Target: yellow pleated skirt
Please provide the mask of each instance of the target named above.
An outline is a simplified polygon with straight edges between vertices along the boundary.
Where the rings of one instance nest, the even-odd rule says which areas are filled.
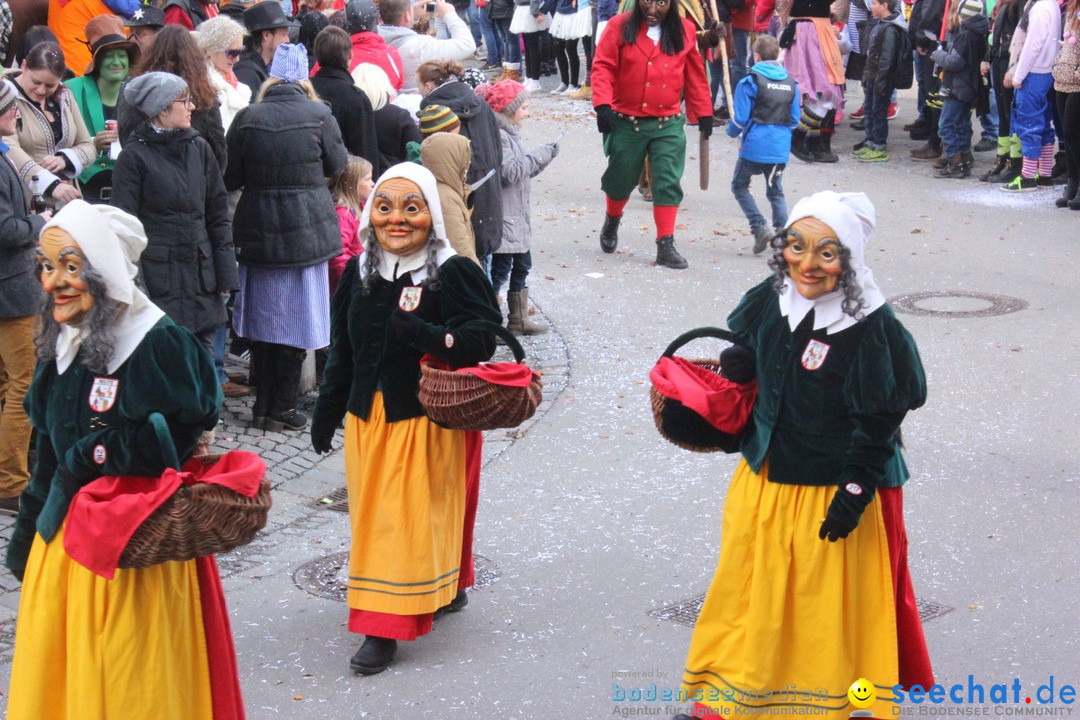
[[[685,694],[719,715],[772,715],[796,712],[830,720],[846,719],[855,708],[848,703],[847,688],[860,677],[875,685],[878,697],[892,697],[890,688],[898,682],[897,625],[886,530],[877,497],[867,507],[858,528],[845,539],[833,543],[818,539],[818,531],[836,488],[768,483],[766,463],[759,476],[742,460],[736,469],[724,506],[719,562],[692,637],[682,685]],[[869,708],[879,719],[892,717],[891,703],[879,700]]]
[[[352,531],[347,602],[350,608],[399,615],[418,615],[432,612],[449,603],[456,595],[460,566],[465,494],[465,433],[440,427],[424,417],[387,423],[381,392],[376,392],[367,422],[348,413],[345,426],[345,455],[350,519]]]
[[[49,543],[36,535],[27,563],[19,609],[7,715],[8,720],[211,720],[213,711],[207,651],[195,561],[165,563],[145,569],[118,569],[113,580],[106,580],[76,563],[64,552],[63,527]]]

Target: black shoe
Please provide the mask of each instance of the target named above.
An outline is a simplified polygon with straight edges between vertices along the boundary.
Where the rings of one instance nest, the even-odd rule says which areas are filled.
[[[1022,158],[1009,158],[1001,171],[988,178],[987,182],[995,184],[1005,184],[1011,182],[1020,175],[1022,167]]]
[[[820,136],[816,138],[809,138],[807,142],[807,147],[813,158],[814,162],[821,163],[835,163],[839,161],[839,157],[834,153],[832,153],[829,147],[828,142],[824,137]]]
[[[866,127],[866,122],[865,118],[862,118],[851,124],[851,129],[857,131],[864,131]]]
[[[1078,188],[1080,185],[1077,178],[1071,178],[1068,182],[1062,196],[1058,198],[1055,202],[1056,207],[1061,208],[1067,207],[1072,200],[1076,197]]]
[[[809,163],[814,163],[814,156],[808,148],[808,136],[804,133],[797,130],[792,133],[791,154],[800,160]]]
[[[927,141],[931,136],[931,131],[928,125],[915,129],[909,132],[910,139],[914,141]]]
[[[1052,188],[1056,185],[1053,177],[1041,176],[1040,174],[1036,179],[1036,187],[1041,189]]]
[[[271,412],[266,417],[263,429],[268,432],[281,432],[285,430],[299,431],[304,429],[308,423],[308,417],[294,408],[283,412]]]
[[[397,641],[389,639],[368,635],[361,647],[350,660],[350,666],[353,671],[359,674],[370,675],[382,672],[391,664],[395,656],[397,648]]]
[[[618,241],[618,228],[621,220],[621,216],[617,217],[606,215],[604,223],[600,233],[600,244],[602,251],[609,254],[615,252]]]
[[[853,146],[853,152],[856,152],[860,150],[866,146],[866,141],[864,140],[857,143]]]
[[[1008,167],[1008,156],[1006,155],[998,154],[994,165],[990,168],[983,175],[979,177],[979,182],[991,182],[991,178],[1000,173]]]
[[[459,590],[454,598],[451,602],[435,611],[433,619],[438,619],[446,614],[458,612],[465,608],[468,604],[468,596],[465,590]]]
[[[728,109],[725,105],[715,109],[713,114],[714,118],[716,118],[726,122],[730,119],[730,114]]]
[[[974,145],[973,150],[976,152],[989,152],[998,148],[998,143],[994,140],[990,140],[984,138]]]
[[[0,514],[13,515],[11,516],[17,515],[20,507],[20,496],[14,496],[16,497],[0,498]]]
[[[678,253],[674,246],[674,239],[672,235],[667,235],[657,240],[657,249],[656,264],[660,266],[667,267],[673,269],[685,269],[689,266],[685,258]]]

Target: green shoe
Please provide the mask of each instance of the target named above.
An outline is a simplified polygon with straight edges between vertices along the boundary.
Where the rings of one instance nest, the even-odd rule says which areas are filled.
[[[868,153],[874,151],[869,147],[864,145],[864,146],[858,149],[851,152],[850,154],[852,158],[860,159]]]
[[[884,162],[889,160],[889,156],[885,150],[875,150],[871,149],[857,158],[862,162]]]

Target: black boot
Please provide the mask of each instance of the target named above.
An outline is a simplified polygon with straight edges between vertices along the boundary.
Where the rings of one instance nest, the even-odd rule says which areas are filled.
[[[1068,177],[1063,194],[1055,202],[1056,207],[1061,208],[1069,206],[1071,201],[1076,197],[1078,188],[1080,185],[1080,178],[1074,177]]]
[[[1008,155],[998,154],[996,157],[995,164],[985,173],[979,177],[979,182],[990,182],[992,177],[999,173],[1007,167],[1008,163]]]
[[[807,144],[814,162],[823,163],[835,163],[839,161],[838,156],[831,151],[831,134],[823,134],[815,138],[809,138]]]
[[[265,430],[269,432],[281,432],[285,430],[303,430],[307,425],[308,417],[295,409],[302,367],[306,354],[306,350],[282,345],[273,345],[274,384],[273,391],[273,404],[267,416]]]
[[[617,247],[618,241],[618,230],[621,219],[621,216],[615,217],[606,214],[604,223],[600,233],[600,245],[603,252],[608,253],[613,253]]]
[[[791,154],[800,160],[809,163],[814,163],[814,157],[807,145],[809,139],[806,134],[797,128],[792,135]]]
[[[667,235],[657,240],[657,249],[656,264],[662,266],[674,269],[685,269],[689,266],[685,258],[678,253],[674,246],[674,239],[673,235]]]
[[[1005,166],[1000,172],[990,177],[988,182],[996,184],[1006,184],[1010,182],[1020,175],[1022,168],[1022,158],[1014,158],[1010,157]]]
[[[449,603],[441,607],[434,612],[433,619],[437,620],[447,614],[458,612],[465,608],[468,604],[468,596],[465,590],[458,590],[454,599]]]
[[[965,162],[964,157],[960,152],[949,157],[945,166],[936,172],[936,177],[940,178],[955,179],[960,179],[966,177],[970,174],[970,165]]]
[[[350,667],[354,672],[365,675],[376,674],[386,669],[392,662],[395,656],[397,648],[397,641],[389,639],[368,635],[358,652],[350,660]]]

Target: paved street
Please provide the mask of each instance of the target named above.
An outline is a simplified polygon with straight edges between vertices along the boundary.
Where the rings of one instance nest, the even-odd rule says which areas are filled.
[[[692,602],[706,591],[718,555],[720,509],[737,457],[684,452],[663,440],[654,429],[648,402],[648,371],[667,343],[689,327],[721,324],[742,293],[768,273],[764,258],[751,255],[752,237],[728,189],[737,146],[718,130],[712,141],[712,189],[697,187],[697,130],[689,127],[685,197],[675,240],[691,268],[678,272],[655,267],[651,207],[635,195],[626,210],[617,254],[602,255],[596,237],[603,218],[600,139],[585,103],[540,96],[523,131],[527,144],[549,142],[566,129],[560,156],[533,184],[534,263],[529,292],[554,332],[524,341],[530,364],[544,372],[545,404],[528,426],[487,435],[475,545],[481,582],[464,611],[438,620],[433,634],[403,645],[391,670],[373,677],[354,676],[346,664],[360,640],[348,634],[336,573],[348,544],[348,516],[331,508],[333,491],[345,484],[340,449],[324,459],[310,452],[307,435],[262,435],[245,429],[251,414],[241,402],[229,401],[218,446],[256,450],[266,459],[275,490],[269,526],[254,543],[221,559],[249,718],[578,719],[607,717],[626,705],[678,712],[673,704],[612,702],[612,685],[677,687],[691,633]],[[905,494],[911,570],[938,682],[1020,683],[1030,693],[1050,679],[1080,686],[1080,409],[1080,310],[1076,283],[1079,213],[1053,208],[1055,190],[1013,196],[976,181],[932,180],[929,166],[906,159],[913,144],[899,128],[914,117],[914,98],[907,93],[891,130],[892,162],[863,166],[846,156],[858,138],[845,121],[833,144],[842,161],[830,167],[792,162],[783,178],[789,204],[819,189],[865,190],[877,206],[879,225],[866,258],[887,297],[950,293],[961,296],[910,299],[900,317],[918,343],[929,381],[929,402],[904,422],[910,478]],[[5,570],[0,575],[0,687],[6,691],[19,586]],[[977,175],[993,161],[992,153],[978,155]],[[759,179],[753,189],[762,208],[767,207]]]

